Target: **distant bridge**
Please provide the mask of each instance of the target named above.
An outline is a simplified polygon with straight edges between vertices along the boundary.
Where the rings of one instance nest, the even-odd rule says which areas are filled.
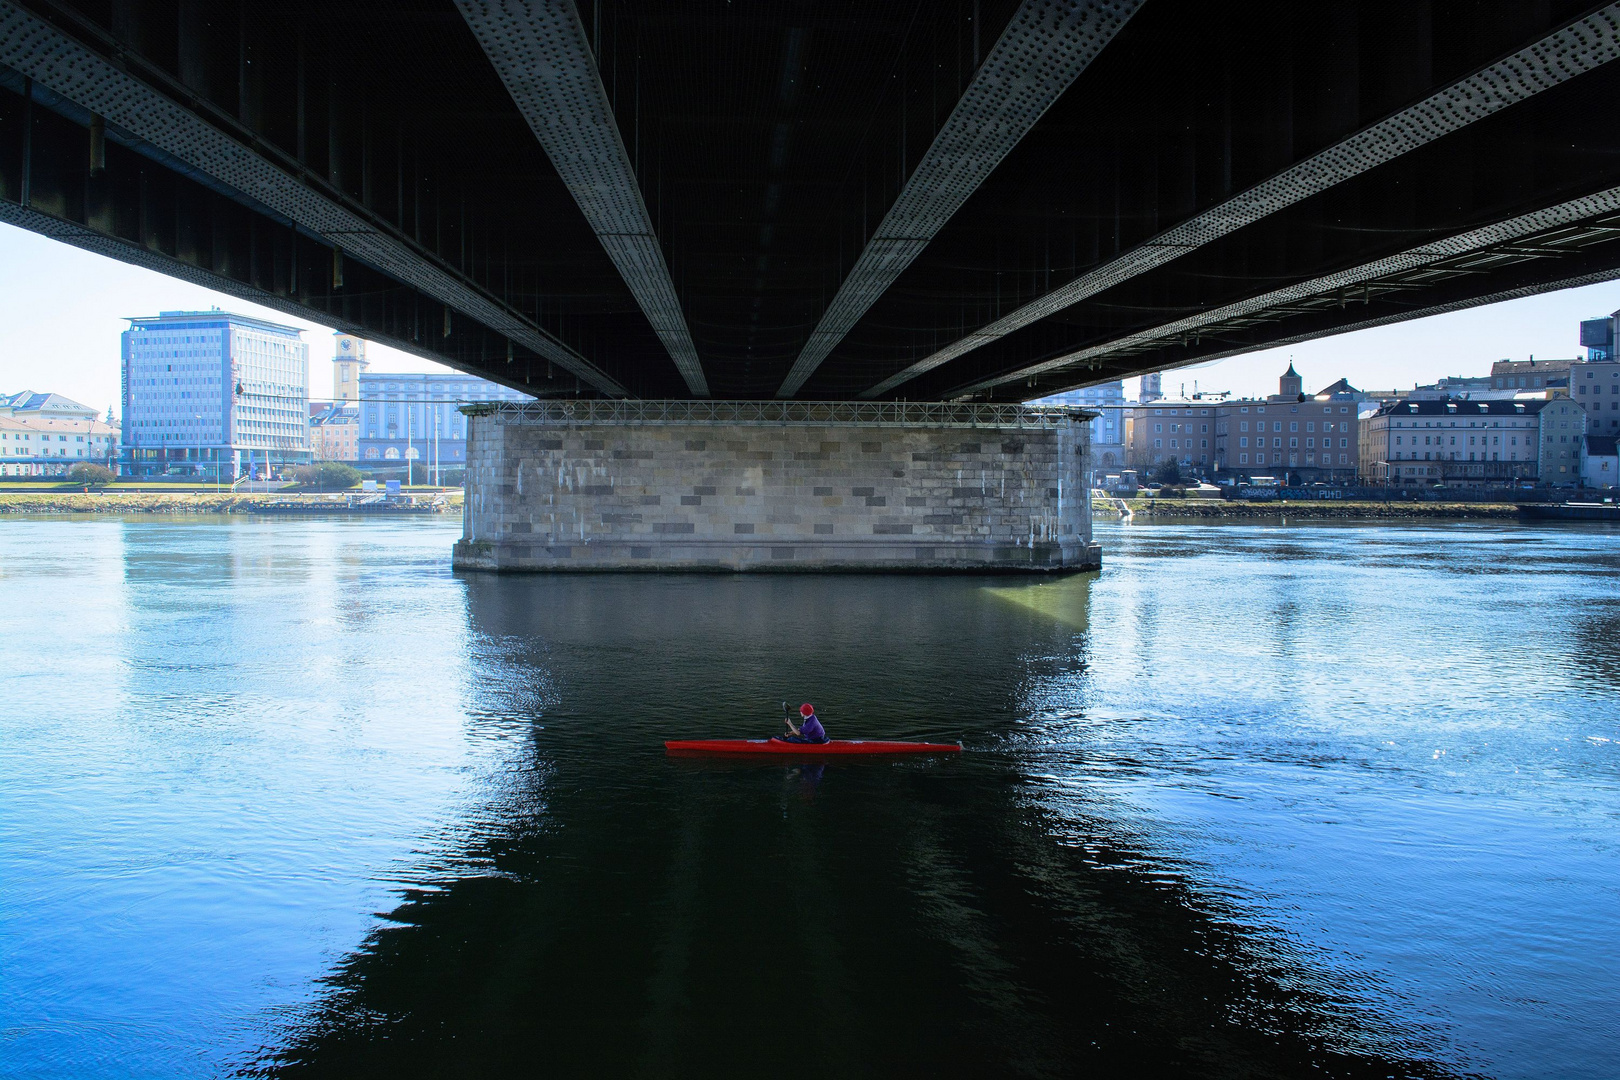
[[[0,220],[369,337],[535,393],[641,398],[1005,400],[1620,275],[1620,7],[1555,0],[1261,0],[1241,5],[1173,0],[820,0],[730,4],[635,0],[330,0],[230,5],[202,0],[0,0]]]

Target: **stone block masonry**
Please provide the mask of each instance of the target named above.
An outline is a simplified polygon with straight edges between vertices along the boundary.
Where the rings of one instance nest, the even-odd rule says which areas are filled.
[[[586,401],[469,407],[464,536],[453,553],[457,569],[502,571],[1053,572],[1096,569],[1101,555],[1091,540],[1087,415],[1084,411],[931,403],[675,402]]]

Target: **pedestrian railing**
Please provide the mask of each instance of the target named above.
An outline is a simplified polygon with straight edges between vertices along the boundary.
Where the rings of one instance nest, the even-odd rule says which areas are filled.
[[[1092,410],[1062,406],[1030,406],[1014,403],[800,401],[642,400],[588,399],[469,403],[459,410],[470,416],[497,417],[508,422],[541,425],[676,425],[687,424],[903,426],[910,427],[975,427],[1043,429],[1078,423],[1099,415]]]

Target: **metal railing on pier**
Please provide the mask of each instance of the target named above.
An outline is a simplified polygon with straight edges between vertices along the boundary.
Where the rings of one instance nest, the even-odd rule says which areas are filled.
[[[543,425],[670,425],[699,424],[942,427],[1047,429],[1087,420],[1100,414],[1083,408],[1060,406],[1029,406],[1013,403],[799,401],[645,400],[584,399],[470,403],[460,408],[468,416],[492,416],[516,423]]]

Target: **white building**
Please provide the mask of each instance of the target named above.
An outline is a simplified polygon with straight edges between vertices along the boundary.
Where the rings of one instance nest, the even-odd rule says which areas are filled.
[[[58,394],[25,391],[0,398],[0,476],[64,476],[74,465],[82,461],[115,466],[118,452],[117,432],[111,425],[96,419],[96,410]]]
[[[1508,401],[1459,401],[1399,399],[1360,419],[1360,480],[1368,484],[1491,484],[1533,479],[1540,473],[1541,412],[1549,403],[1544,400]]]
[[[1617,454],[1617,439],[1613,436],[1603,436],[1588,434],[1585,439],[1581,478],[1584,486],[1596,488],[1613,488],[1620,482],[1620,458]]]
[[[164,312],[155,317],[134,318],[122,336],[124,451],[129,470],[139,476],[168,473],[237,476],[249,469],[258,474],[281,464],[308,462],[308,354],[299,329],[217,310],[202,312]]]
[[[1398,400],[1361,419],[1361,478],[1364,483],[1490,484],[1535,479],[1554,486],[1579,484],[1587,418],[1579,402],[1563,396],[1522,400]]]
[[[0,397],[0,476],[63,476],[76,464],[88,462],[115,467],[118,454],[117,430],[109,424],[96,419],[94,410],[59,395],[25,392],[8,398]]]

